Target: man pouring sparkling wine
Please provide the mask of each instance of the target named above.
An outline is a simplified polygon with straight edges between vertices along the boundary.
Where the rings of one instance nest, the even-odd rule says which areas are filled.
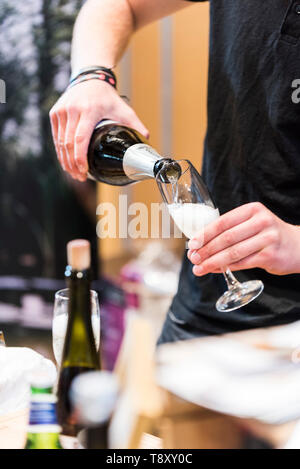
[[[211,0],[210,66],[208,98],[208,124],[202,175],[204,182],[198,185],[199,203],[211,209],[186,208],[210,223],[201,222],[204,230],[185,234],[190,238],[188,252],[183,261],[178,290],[170,308],[160,339],[160,343],[207,335],[287,323],[300,319],[300,153],[299,123],[300,113],[291,98],[291,82],[300,76],[299,18],[289,2],[273,0],[241,2],[234,0]],[[134,129],[129,142],[126,133],[120,138],[115,170],[119,180],[128,183],[143,177],[157,177],[172,162],[152,153],[151,164],[142,164],[150,151],[145,140],[150,134],[135,113],[117,93],[115,76],[112,69],[121,58],[133,33],[147,24],[189,6],[190,2],[183,0],[87,0],[79,15],[74,30],[71,83],[50,113],[54,141],[61,166],[76,179],[84,181],[90,172],[95,179],[110,181],[114,167],[105,161],[112,149],[103,153],[101,144],[97,145],[94,129],[98,123],[106,119]],[[180,227],[180,201],[168,198],[171,185],[163,181],[161,191],[175,221]],[[103,136],[106,143],[116,142],[116,133],[111,141]],[[191,198],[182,205],[196,204]],[[95,163],[96,153],[102,164]],[[238,270],[239,283],[233,275]],[[136,172],[137,159],[140,167]]]

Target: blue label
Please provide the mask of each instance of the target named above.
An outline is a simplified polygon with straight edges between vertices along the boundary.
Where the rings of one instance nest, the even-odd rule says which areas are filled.
[[[31,402],[30,411],[30,425],[57,425],[56,407],[54,402]]]

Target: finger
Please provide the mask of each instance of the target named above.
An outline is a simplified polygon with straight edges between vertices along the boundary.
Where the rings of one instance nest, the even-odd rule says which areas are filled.
[[[84,181],[86,178],[85,174],[80,173],[75,162],[74,150],[76,129],[80,118],[79,111],[73,109],[69,109],[67,115],[68,118],[67,123],[65,137],[65,149],[70,169],[71,167],[72,174],[76,175],[76,178],[81,181]]]
[[[149,131],[142,123],[137,117],[130,125],[135,129],[143,136],[147,139],[149,139],[150,135],[150,133]]]
[[[63,169],[65,170],[64,162],[62,158],[61,159],[61,154],[59,149],[58,138],[58,130],[59,124],[58,117],[55,111],[51,111],[50,116],[51,129],[54,143],[56,152],[57,153],[57,157]]]
[[[200,249],[193,252],[190,259],[192,263],[197,264],[207,259],[215,254],[239,243],[258,234],[265,228],[264,223],[262,217],[253,217],[246,221],[236,226],[231,229],[224,232],[215,238],[210,241],[204,246]]]
[[[91,139],[95,126],[99,120],[99,119],[95,122],[90,120],[88,115],[82,114],[78,123],[75,135],[75,139],[74,156],[76,166],[79,172],[83,174],[87,174],[88,170],[88,165],[87,156],[90,139]]]
[[[251,203],[239,207],[223,215],[215,221],[211,223],[205,227],[204,232],[200,239],[192,238],[194,239],[190,240],[188,245],[190,249],[199,249],[213,239],[222,233],[246,221],[253,216],[255,212],[255,208],[256,204]]]
[[[187,252],[187,256],[190,261],[191,259],[191,258],[194,254],[195,252],[196,254],[197,250],[188,250]]]
[[[222,274],[223,272],[223,270],[221,269],[217,269],[213,272],[211,273],[218,274]]]
[[[65,133],[67,122],[67,115],[65,111],[61,110],[57,112],[58,124],[58,148],[59,158],[64,169],[71,174],[72,174],[72,170],[69,164],[66,152],[65,151]]]
[[[251,269],[259,267],[261,264],[261,259],[263,251],[258,252],[246,257],[238,262],[232,264],[227,267],[232,271],[235,271]]]
[[[146,138],[148,139],[150,134],[149,131],[140,120],[135,113],[132,108],[128,107],[127,112],[121,117],[119,113],[116,117],[120,122],[138,131],[142,135]]]
[[[260,251],[266,247],[266,241],[265,236],[257,235],[233,246],[214,255],[199,265],[195,265],[193,268],[193,273],[198,276],[206,275],[207,273],[214,272],[218,269],[227,266],[240,262],[243,259],[251,255]]]

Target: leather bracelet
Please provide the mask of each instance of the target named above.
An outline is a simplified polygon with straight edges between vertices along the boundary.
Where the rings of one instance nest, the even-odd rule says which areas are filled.
[[[82,75],[75,80],[72,81],[67,88],[68,89],[69,89],[81,83],[92,80],[96,80],[105,81],[116,89],[116,84],[114,79],[109,75],[104,74],[106,73],[89,73],[91,74]]]
[[[110,84],[116,88],[117,86],[117,79],[115,73],[110,69],[105,67],[99,66],[91,66],[82,69],[75,75],[71,77],[70,81],[70,85],[71,84],[82,76],[88,75],[92,73],[102,74],[103,73],[110,77],[111,79]]]

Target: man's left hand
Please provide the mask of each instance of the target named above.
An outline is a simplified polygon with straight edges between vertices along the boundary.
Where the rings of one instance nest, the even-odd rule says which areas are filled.
[[[288,224],[276,216],[261,203],[256,202],[241,206],[223,215],[215,221],[205,227],[204,234],[189,241],[188,259],[194,264],[193,273],[197,276],[202,276],[211,273],[219,273],[228,267],[233,271],[255,268],[261,268],[272,274],[283,275],[294,273],[300,273],[300,227]]]

